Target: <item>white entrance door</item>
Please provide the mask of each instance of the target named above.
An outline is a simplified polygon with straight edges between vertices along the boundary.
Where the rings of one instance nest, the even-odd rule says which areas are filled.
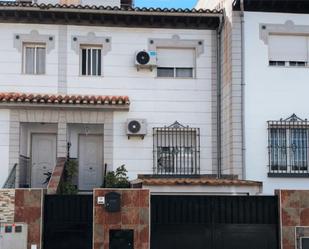
[[[102,185],[103,181],[103,135],[80,135],[79,142],[79,190],[91,190]]]
[[[56,134],[32,134],[32,155],[31,159],[32,159],[31,182],[31,188],[46,188],[48,183],[47,182],[47,174],[52,172],[56,164]]]

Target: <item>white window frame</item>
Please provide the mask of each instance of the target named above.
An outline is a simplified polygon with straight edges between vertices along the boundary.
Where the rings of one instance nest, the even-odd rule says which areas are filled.
[[[46,61],[47,57],[46,48],[46,44],[44,43],[23,43],[23,49],[22,66],[22,72],[23,74],[32,75],[45,75],[46,73]],[[34,73],[27,73],[26,70],[26,48],[33,48],[35,49],[34,60]],[[45,56],[44,73],[37,73],[37,55],[36,57],[37,52],[37,48],[44,48],[45,50]]]
[[[308,35],[288,34],[279,34],[273,33],[269,34],[269,40],[270,38],[270,36],[280,36],[284,37],[286,36],[291,37],[295,36],[296,38],[297,36],[304,37],[307,41],[307,54],[307,59],[299,60],[295,60],[292,58],[289,59],[291,60],[284,59],[286,60],[275,60],[271,59],[269,54],[270,52],[270,44],[268,44],[268,66],[271,67],[280,67],[299,68],[305,68],[309,66],[309,42],[309,37]]]
[[[174,67],[170,66],[172,67],[157,67],[157,76],[155,77],[159,78],[176,79],[194,79],[195,77],[195,68],[193,67]],[[178,77],[177,74],[177,69],[191,69],[192,71],[192,77]],[[169,68],[173,69],[173,77],[164,76],[160,76],[158,75],[158,71],[160,68],[165,69],[163,68],[169,69]]]
[[[304,171],[304,169],[297,169],[297,167],[302,167],[307,169],[305,170],[308,170],[309,164],[309,150],[308,146],[309,140],[309,127],[307,128],[302,128],[290,126],[291,127],[282,127],[278,126],[280,127],[273,127],[269,128],[272,129],[276,130],[280,129],[284,130],[285,136],[285,143],[286,143],[284,147],[285,149],[285,164],[283,165],[269,165],[272,167],[278,167],[278,170],[282,172],[295,172]],[[307,160],[303,161],[306,163],[303,165],[297,165],[297,160],[292,160],[294,157],[294,153],[290,150],[292,150],[292,131],[294,130],[304,130],[306,133],[305,139],[306,143],[307,146],[304,148],[301,147],[298,152],[304,149],[305,153],[301,156]],[[295,166],[292,162],[296,163]],[[269,139],[271,139],[270,136]]]
[[[103,50],[103,46],[99,45],[80,45],[80,49],[79,58],[80,56],[79,65],[79,75],[82,77],[102,77],[103,75],[103,53],[102,55]],[[97,73],[99,69],[100,68],[100,76],[98,73],[95,75],[92,74],[92,59],[90,69],[91,73],[89,75],[88,68],[88,60],[86,59],[86,72],[85,76],[82,72],[82,63],[83,65],[82,58],[82,50],[85,49],[87,50],[90,49],[91,51],[91,57],[92,55],[92,51],[95,50],[101,50],[101,63],[100,67],[98,65],[97,68]],[[98,58],[97,56],[97,62],[96,60],[97,65],[99,64],[98,61],[99,56]],[[89,58],[88,57],[88,53],[86,53],[86,58]]]
[[[171,50],[176,50],[174,49],[181,50],[193,50],[193,67],[179,66],[172,65],[164,66],[157,65],[156,72],[156,78],[161,79],[195,79],[196,77],[196,61],[197,57],[196,53],[196,49],[192,47],[172,47],[158,46],[160,47],[156,47],[156,50],[164,49]],[[173,77],[161,76],[158,75],[158,69],[160,69],[161,68],[173,68]],[[192,77],[177,77],[177,69],[192,69]]]

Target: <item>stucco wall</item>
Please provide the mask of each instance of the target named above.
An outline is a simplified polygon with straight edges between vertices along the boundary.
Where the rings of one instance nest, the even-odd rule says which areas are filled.
[[[246,157],[247,179],[263,181],[264,194],[272,194],[275,189],[309,189],[309,184],[308,179],[294,178],[268,178],[268,153],[267,148],[268,144],[267,125],[267,120],[278,120],[282,118],[286,118],[295,113],[302,118],[309,118],[308,99],[308,93],[309,87],[308,83],[309,73],[308,67],[304,68],[272,67],[268,66],[268,48],[264,41],[260,39],[260,23],[284,25],[287,20],[293,21],[295,25],[308,25],[309,19],[308,15],[295,14],[263,13],[246,12],[245,15],[245,84],[246,82],[245,91],[246,153]]]
[[[113,168],[125,164],[129,172],[130,178],[134,178],[139,173],[152,173],[153,164],[152,160],[153,156],[152,127],[169,125],[177,121],[185,125],[200,128],[201,140],[201,173],[214,173],[213,168],[216,161],[216,107],[216,90],[215,86],[216,74],[215,31],[203,30],[159,29],[70,26],[47,25],[23,24],[0,24],[0,43],[1,47],[0,70],[0,91],[10,91],[48,93],[65,92],[69,94],[129,95],[131,103],[130,111],[113,113],[113,145],[110,149],[113,156]],[[184,40],[197,41],[203,41],[203,53],[196,58],[196,79],[162,79],[156,78],[156,70],[143,70],[137,71],[134,64],[134,56],[136,52],[149,47],[149,39],[165,39],[170,41],[176,34],[179,38],[180,42]],[[30,34],[34,29],[39,36],[53,36],[53,45],[47,55],[46,75],[25,75],[21,73],[21,52],[13,46],[16,34]],[[110,45],[106,44],[103,46],[110,46],[103,58],[103,77],[85,77],[79,76],[79,55],[74,48],[73,37],[88,37],[93,35],[100,38],[109,37]],[[148,133],[144,140],[127,138],[125,126],[127,118],[142,118],[148,121]],[[6,160],[8,143],[3,140],[3,146],[0,150]],[[5,174],[9,165],[5,162],[1,168]],[[0,114],[0,120],[6,118],[5,114]],[[5,127],[0,126],[0,134]]]
[[[248,179],[244,173],[242,162],[242,136],[241,109],[242,109],[241,88],[241,20],[239,12],[233,12],[232,7],[232,0],[212,0],[208,1],[200,0],[195,7],[200,8],[205,8],[212,9],[216,8],[223,9],[225,14],[224,19],[224,24],[221,35],[221,57],[220,61],[221,65],[221,136],[221,158],[222,174],[227,174],[236,175],[240,178]]]

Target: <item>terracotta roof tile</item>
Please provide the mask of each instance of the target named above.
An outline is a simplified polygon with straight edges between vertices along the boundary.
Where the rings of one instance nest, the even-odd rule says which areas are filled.
[[[130,101],[128,96],[106,96],[84,95],[72,95],[50,94],[24,93],[10,92],[11,93],[0,92],[0,104],[7,103],[17,103],[22,104],[20,103],[31,104],[47,104],[64,105],[62,104],[69,105],[109,105],[126,106],[130,106]]]
[[[198,185],[219,186],[262,186],[262,182],[244,180],[232,179],[220,179],[207,177],[203,176],[197,177],[181,177],[177,178],[173,177],[160,177],[162,178],[154,177],[147,177],[139,175],[137,179],[141,180],[143,185],[177,185]]]
[[[101,10],[114,12],[117,11],[123,11],[135,13],[140,12],[152,12],[156,13],[160,12],[167,13],[194,13],[209,14],[207,13],[214,14],[223,14],[223,10],[211,9],[213,10],[207,9],[194,9],[184,8],[186,9],[180,8],[157,8],[149,7],[151,8],[141,7],[134,7],[126,6],[118,7],[98,5],[86,5],[56,4],[38,3],[18,1],[0,1],[0,6],[7,7],[18,7],[29,8],[50,9],[54,8],[61,9],[77,9],[93,11],[94,10]]]

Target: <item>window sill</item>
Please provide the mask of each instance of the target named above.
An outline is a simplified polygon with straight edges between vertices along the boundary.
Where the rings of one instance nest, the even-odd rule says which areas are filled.
[[[273,178],[271,177],[276,178],[274,177],[280,178],[278,177],[285,178],[309,178],[309,173],[268,173],[268,177]]]
[[[194,80],[198,78],[194,77],[155,77],[155,79],[164,79],[175,80],[179,80],[177,79],[182,80]]]
[[[102,75],[98,76],[98,75],[93,76],[95,75],[80,75],[77,77],[84,78],[101,78],[105,77]]]
[[[307,66],[286,66],[288,65],[281,66],[277,65],[279,66],[274,65],[272,66],[273,65],[268,65],[269,68],[299,68],[308,69],[309,68],[308,64]]]

